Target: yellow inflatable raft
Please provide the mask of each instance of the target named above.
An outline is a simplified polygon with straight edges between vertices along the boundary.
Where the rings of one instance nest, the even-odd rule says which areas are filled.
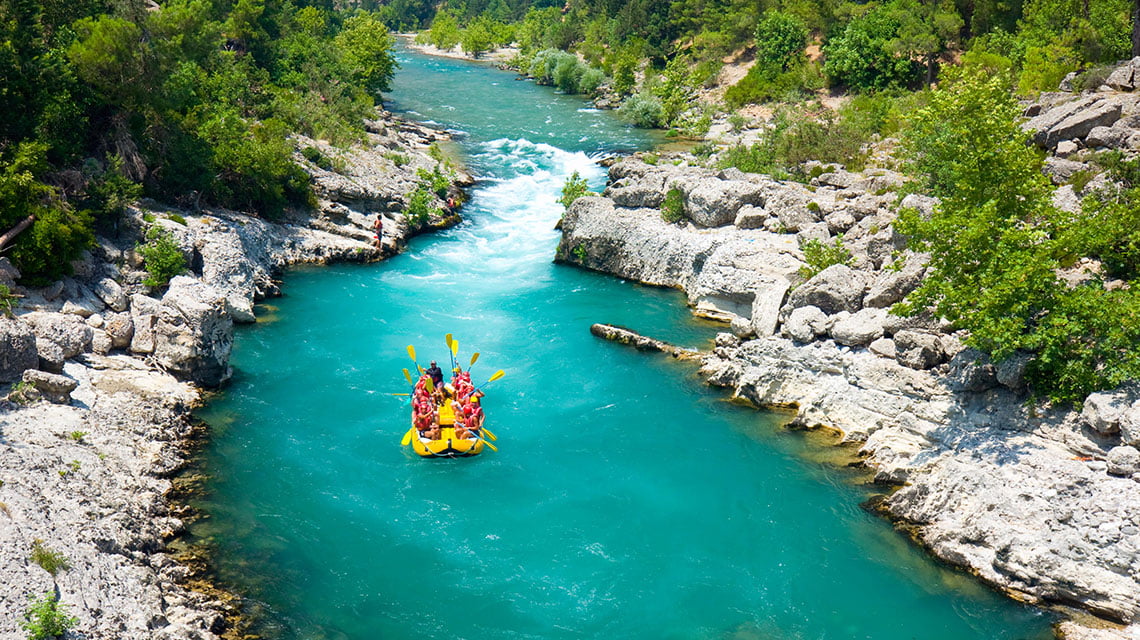
[[[484,442],[478,438],[459,438],[454,427],[455,416],[450,404],[439,407],[439,419],[441,427],[441,437],[437,440],[433,440],[420,436],[418,432],[414,432],[410,443],[415,453],[423,457],[464,457],[473,456],[481,453],[484,447]]]
[[[423,457],[464,457],[473,456],[481,453],[484,447],[483,441],[476,438],[465,439],[457,437],[453,427],[442,427],[440,440],[432,440],[421,437],[417,434],[412,438],[411,445],[415,453]]]

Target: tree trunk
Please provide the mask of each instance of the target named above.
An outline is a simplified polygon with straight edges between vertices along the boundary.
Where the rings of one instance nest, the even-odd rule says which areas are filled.
[[[35,218],[34,216],[28,216],[13,227],[1,236],[0,237],[0,250],[1,250],[18,235],[30,226],[34,222]]]
[[[1132,57],[1140,56],[1140,0],[1133,0],[1132,13]]]

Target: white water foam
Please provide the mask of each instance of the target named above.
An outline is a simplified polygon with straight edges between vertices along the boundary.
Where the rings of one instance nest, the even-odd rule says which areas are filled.
[[[604,185],[605,170],[596,164],[594,159],[582,152],[568,152],[547,143],[535,143],[525,139],[500,139],[483,144],[473,159],[495,177],[483,179],[473,192],[471,201],[464,206],[464,217],[470,221],[454,231],[450,241],[433,245],[429,259],[440,262],[440,269],[435,275],[458,271],[478,271],[484,275],[484,281],[501,276],[518,276],[509,278],[517,286],[527,273],[546,268],[552,258],[560,233],[553,228],[564,210],[558,199],[567,180],[576,172],[596,190]],[[463,264],[463,270],[454,267]]]

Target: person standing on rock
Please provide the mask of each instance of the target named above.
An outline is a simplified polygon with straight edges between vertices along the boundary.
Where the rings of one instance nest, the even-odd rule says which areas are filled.
[[[374,246],[378,249],[382,248],[383,238],[383,219],[382,214],[377,214],[376,218],[373,224],[373,228],[375,232],[375,237]]]

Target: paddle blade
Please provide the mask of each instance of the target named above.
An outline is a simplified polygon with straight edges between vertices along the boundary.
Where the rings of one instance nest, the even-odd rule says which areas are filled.
[[[404,376],[407,380],[409,384],[414,384],[414,383],[409,372],[407,368],[403,368],[402,371]]]
[[[431,393],[434,393],[435,387],[433,380],[429,377],[424,380],[426,389]]]
[[[478,352],[474,352],[470,360],[469,368],[477,361],[480,355],[480,353]]]
[[[450,343],[453,358],[458,356],[458,341],[453,339]]]
[[[404,435],[401,441],[401,446],[406,446],[410,444],[413,436],[415,432],[415,428],[413,427],[408,430]]]
[[[497,452],[498,448],[487,440],[482,438],[479,438],[483,443],[493,451]]]
[[[453,334],[449,333],[445,335],[445,341],[449,349],[452,349],[453,339]]]
[[[482,430],[488,440],[496,441],[498,440],[497,436],[488,429],[484,427]]]
[[[412,394],[408,393],[389,393],[386,395],[399,396],[409,396]]]
[[[407,347],[407,351],[409,355],[409,356],[414,362],[416,359],[415,350],[413,345],[408,345]]]
[[[493,374],[488,381],[489,382],[495,381],[496,380],[504,376],[505,375],[505,371],[504,370],[500,370]]]

